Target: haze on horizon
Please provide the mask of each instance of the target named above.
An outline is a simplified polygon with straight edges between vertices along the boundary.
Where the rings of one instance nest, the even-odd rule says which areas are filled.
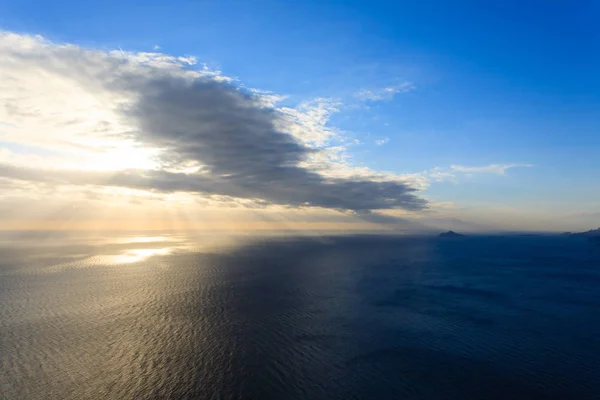
[[[539,13],[539,3],[504,2],[502,7],[440,5],[432,9],[410,3],[337,5],[314,2],[285,6],[271,2],[232,6],[181,2],[176,5],[144,7],[121,1],[88,6],[67,2],[50,10],[43,2],[0,3],[0,230],[229,230],[370,231],[417,232],[452,229],[462,231],[578,231],[600,226],[600,119],[600,104],[598,4],[558,2]]]

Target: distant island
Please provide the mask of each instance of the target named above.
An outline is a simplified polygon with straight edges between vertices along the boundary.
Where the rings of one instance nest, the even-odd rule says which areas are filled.
[[[450,231],[441,233],[440,232],[439,237],[446,237],[444,238],[453,237],[462,237],[466,236],[455,232],[451,230]]]
[[[599,237],[600,235],[600,228],[596,228],[598,229],[592,229],[588,231],[584,232],[576,233],[572,234],[572,236],[591,237]]]
[[[571,238],[586,238],[591,242],[595,243],[600,244],[600,228],[596,228],[598,229],[592,229],[588,231],[576,233],[566,232],[562,233],[561,236],[567,236]]]
[[[575,233],[567,232],[565,232],[561,233],[561,236],[580,237],[600,237],[600,227],[596,229],[592,229],[588,231]]]

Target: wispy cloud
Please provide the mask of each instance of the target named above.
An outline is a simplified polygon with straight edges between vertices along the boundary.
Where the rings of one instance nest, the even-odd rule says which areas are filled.
[[[449,167],[435,167],[421,173],[422,176],[429,181],[441,182],[446,181],[458,183],[461,178],[470,177],[481,174],[505,175],[508,170],[513,168],[528,167],[532,167],[532,164],[512,163],[507,164],[491,164],[483,166],[474,166],[452,165]]]
[[[389,142],[390,140],[390,139],[386,137],[387,138],[377,140],[375,141],[376,145],[380,146],[385,144]]]
[[[488,173],[500,175],[504,175],[508,169],[524,167],[532,167],[532,164],[526,164],[513,163],[509,164],[492,164],[484,166],[473,166],[451,165],[450,170],[455,172],[470,173]]]
[[[406,82],[401,84],[377,89],[363,89],[356,93],[355,97],[363,101],[388,101],[393,99],[395,95],[399,93],[408,92],[415,89],[415,87],[411,82]]]

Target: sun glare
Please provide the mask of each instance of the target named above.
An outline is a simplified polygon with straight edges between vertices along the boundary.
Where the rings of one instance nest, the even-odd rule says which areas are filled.
[[[139,236],[137,237],[128,237],[118,240],[117,243],[148,243],[163,242],[168,241],[171,239],[165,236]]]
[[[122,144],[100,155],[96,158],[90,161],[85,167],[87,169],[110,171],[114,171],[130,169],[138,169],[145,170],[154,169],[158,166],[155,160],[156,150],[141,147],[128,144]]]

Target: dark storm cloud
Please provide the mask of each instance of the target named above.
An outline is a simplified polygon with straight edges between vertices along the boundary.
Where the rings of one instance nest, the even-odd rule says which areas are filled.
[[[368,210],[394,208],[417,210],[425,206],[426,202],[414,194],[415,190],[403,182],[393,181],[374,181],[366,179],[331,179],[298,165],[315,149],[308,148],[293,137],[275,128],[282,116],[275,110],[262,107],[257,99],[226,84],[208,79],[187,79],[167,76],[146,81],[137,89],[140,94],[139,101],[123,113],[136,119],[139,129],[135,134],[136,139],[148,145],[164,148],[167,162],[175,164],[198,162],[209,174],[191,174],[171,182],[167,179],[154,182],[154,187],[161,190],[197,190],[234,196],[263,199],[277,204],[314,206],[354,210]]]

